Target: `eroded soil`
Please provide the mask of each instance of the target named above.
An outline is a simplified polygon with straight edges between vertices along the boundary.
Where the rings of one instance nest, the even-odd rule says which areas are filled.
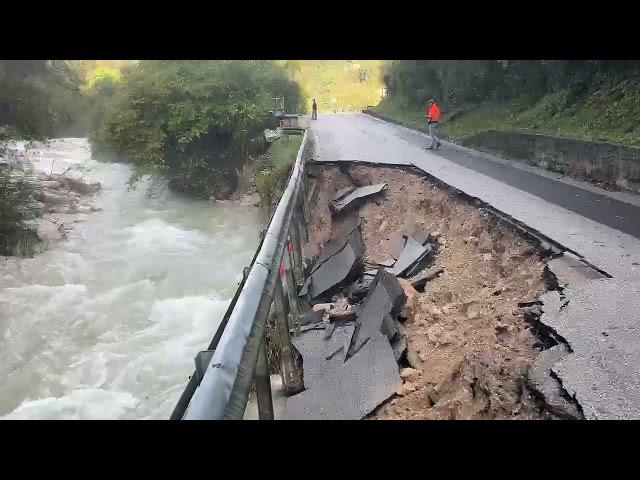
[[[538,353],[537,340],[527,324],[518,305],[519,301],[535,298],[546,291],[543,279],[544,262],[529,244],[506,227],[500,226],[487,214],[409,172],[398,169],[351,166],[348,174],[360,184],[388,183],[388,191],[382,196],[368,201],[359,208],[365,245],[365,261],[373,263],[388,258],[393,237],[414,233],[417,229],[437,234],[439,244],[434,266],[445,270],[440,276],[427,284],[424,294],[416,291],[406,282],[401,282],[409,298],[405,309],[408,319],[401,328],[407,338],[409,363],[417,372],[409,371],[397,396],[378,409],[373,417],[381,419],[527,419],[546,418],[524,388],[526,371]],[[328,203],[338,189],[353,185],[348,175],[333,167],[323,167],[318,176],[320,189],[310,228],[309,242],[305,248],[306,255],[315,255],[329,238],[332,224]]]

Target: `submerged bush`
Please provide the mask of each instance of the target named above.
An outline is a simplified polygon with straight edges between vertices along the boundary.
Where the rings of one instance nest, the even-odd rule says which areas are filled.
[[[38,240],[37,234],[31,223],[38,213],[38,205],[35,201],[38,193],[38,188],[31,172],[24,172],[12,166],[6,165],[0,165],[0,255],[31,255]]]

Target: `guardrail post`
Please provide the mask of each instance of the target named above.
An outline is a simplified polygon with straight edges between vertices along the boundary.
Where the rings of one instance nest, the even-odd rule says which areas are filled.
[[[293,225],[289,232],[292,258],[293,258],[293,272],[295,281],[296,289],[296,295],[298,289],[302,284],[304,280],[303,277],[302,254],[301,246],[297,230]]]
[[[283,382],[286,394],[291,395],[300,392],[304,388],[302,378],[302,372],[298,372],[290,336],[287,312],[285,308],[284,295],[282,285],[282,278],[285,274],[283,266],[281,263],[280,274],[280,278],[276,283],[273,300],[276,308],[276,317],[282,352],[282,364]]]
[[[269,371],[268,366],[267,357],[266,334],[262,339],[257,359],[254,382],[255,382],[259,419],[262,420],[274,420],[274,413]]]
[[[287,285],[287,294],[288,298],[290,327],[294,329],[294,336],[300,336],[300,328],[298,315],[299,313],[298,296],[298,292],[293,273],[293,265],[292,250],[293,248],[291,242],[287,242],[287,247],[284,253],[283,258],[285,266],[285,277]]]
[[[298,236],[301,244],[308,242],[308,234],[305,221],[300,217],[299,212],[296,205],[294,208],[292,220],[294,224],[294,226],[297,230]]]
[[[302,176],[301,188],[299,193],[302,205],[302,209],[305,225],[310,222],[310,214],[309,203],[307,193],[308,191],[306,181],[306,172],[303,171]]]

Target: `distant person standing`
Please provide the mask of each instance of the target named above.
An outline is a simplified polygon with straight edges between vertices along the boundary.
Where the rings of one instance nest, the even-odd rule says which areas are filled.
[[[312,108],[312,120],[317,120],[317,104],[315,99],[313,99]]]
[[[429,134],[432,138],[431,146],[427,148],[430,149],[437,149],[441,146],[441,142],[437,137],[437,130],[440,118],[441,112],[439,105],[438,105],[433,98],[428,101],[428,111],[426,116],[428,120]]]

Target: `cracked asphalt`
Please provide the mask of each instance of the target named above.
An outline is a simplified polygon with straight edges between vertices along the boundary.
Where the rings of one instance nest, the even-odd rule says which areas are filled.
[[[617,199],[592,187],[584,188],[506,164],[490,160],[486,155],[446,144],[438,151],[424,151],[430,140],[427,135],[379,120],[363,114],[321,116],[312,124],[316,161],[362,161],[383,164],[412,165],[471,196],[478,198],[581,255],[588,261],[614,278],[603,280],[593,280],[574,288],[570,285],[565,291],[570,308],[555,320],[575,352],[556,365],[554,370],[569,393],[576,396],[588,419],[640,418],[640,357],[637,353],[637,333],[640,328],[637,300],[640,296],[640,207]]]

